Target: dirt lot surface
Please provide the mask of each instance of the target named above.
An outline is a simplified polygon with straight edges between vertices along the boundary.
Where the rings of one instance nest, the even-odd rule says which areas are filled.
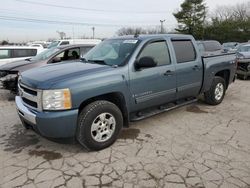
[[[52,187],[127,187],[167,187],[171,188],[200,187],[214,188],[212,187],[228,188],[241,187],[246,188],[250,187],[250,81],[237,81],[229,89],[223,103],[218,106],[209,106],[200,102],[158,115],[142,121],[131,124],[130,129],[124,129],[116,143],[110,148],[97,152],[88,152],[76,144],[65,144],[53,142],[41,137],[33,132],[22,127],[17,115],[13,99],[4,91],[0,91],[0,187],[39,187],[43,188]]]

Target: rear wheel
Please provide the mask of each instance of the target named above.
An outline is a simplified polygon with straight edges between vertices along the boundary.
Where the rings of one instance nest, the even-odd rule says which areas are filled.
[[[210,91],[205,92],[204,94],[206,103],[210,104],[211,105],[216,105],[220,104],[223,100],[225,95],[226,87],[225,80],[221,77],[216,77],[218,76],[214,77],[212,84],[209,90]]]
[[[121,112],[119,108],[114,104],[110,102],[106,101],[95,101],[84,108],[80,113],[78,120],[78,127],[76,135],[78,141],[82,145],[88,149],[93,150],[100,150],[105,148],[113,144],[117,138],[123,125],[123,117]]]

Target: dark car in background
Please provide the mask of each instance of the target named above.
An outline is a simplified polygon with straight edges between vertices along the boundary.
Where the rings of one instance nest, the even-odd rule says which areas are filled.
[[[244,44],[246,45],[241,45],[237,50],[237,60],[238,64],[237,69],[237,77],[244,80],[248,79],[248,78],[250,75],[250,44]]]
[[[20,61],[17,61],[0,66],[0,89],[6,89],[11,91],[15,93],[17,90],[17,80],[18,74],[22,72],[36,67],[40,67],[49,64],[64,62],[75,60],[77,60],[86,53],[92,48],[95,46],[91,45],[87,44],[89,45],[69,45],[57,47],[49,49],[46,50],[37,55],[37,56]]]
[[[197,43],[200,53],[201,51],[202,56],[206,56],[219,55],[222,53],[223,53],[223,47],[218,41],[214,40],[207,40],[205,41],[197,41]]]

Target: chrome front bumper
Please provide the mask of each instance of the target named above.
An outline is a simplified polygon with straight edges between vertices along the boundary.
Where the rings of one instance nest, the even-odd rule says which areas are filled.
[[[18,114],[26,121],[28,121],[28,122],[33,124],[34,126],[36,123],[36,114],[33,112],[32,112],[24,105],[22,100],[20,96],[16,96],[15,99],[15,101],[17,109]]]

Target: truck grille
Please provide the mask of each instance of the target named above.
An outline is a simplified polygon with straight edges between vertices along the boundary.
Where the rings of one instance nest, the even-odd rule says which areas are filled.
[[[35,110],[41,110],[41,101],[40,103],[41,96],[41,92],[35,89],[29,87],[23,84],[19,83],[18,82],[18,86],[19,94],[22,99],[24,104],[29,107]]]
[[[32,95],[37,96],[37,91],[33,90],[28,88],[23,85],[20,85],[20,88],[24,90],[23,91],[27,93]]]

